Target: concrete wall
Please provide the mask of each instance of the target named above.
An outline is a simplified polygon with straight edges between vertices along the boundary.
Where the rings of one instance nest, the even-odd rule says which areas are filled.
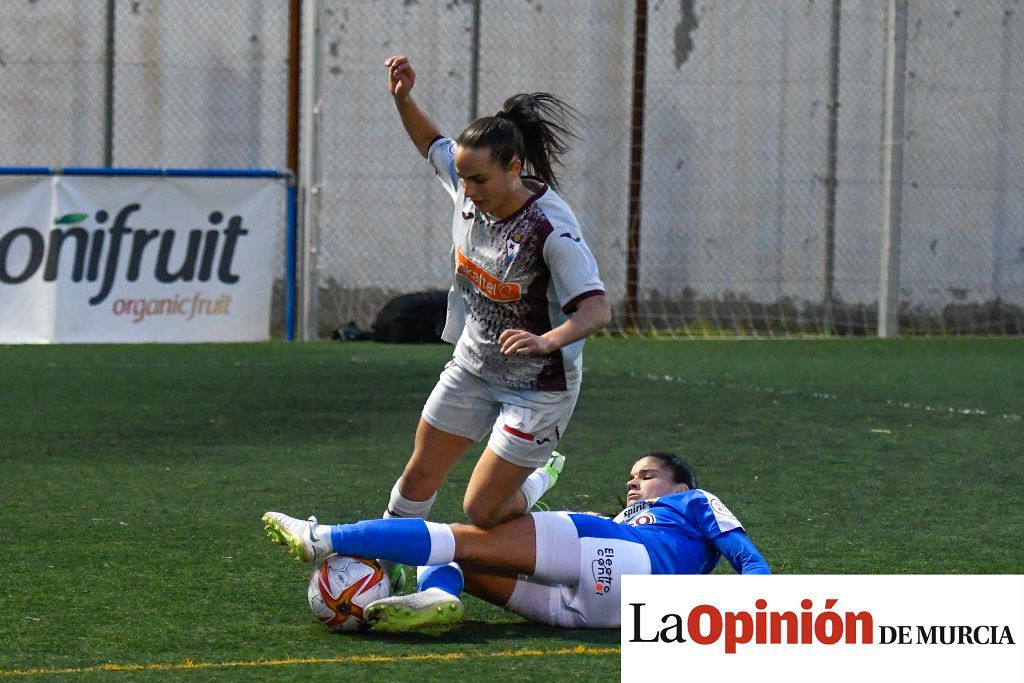
[[[823,297],[831,3],[811,0],[650,0],[639,290],[656,308],[666,301],[723,300],[814,305]],[[464,0],[320,0],[322,134],[317,142],[323,177],[318,255],[326,326],[355,319],[366,327],[385,299],[395,293],[446,286],[449,200],[405,137],[385,87],[384,57],[399,52],[412,56],[419,75],[416,97],[452,136],[467,124],[472,4]],[[901,297],[905,308],[935,312],[951,305],[1002,301],[1024,307],[1024,7],[1019,0],[910,1]],[[128,166],[279,167],[286,163],[287,3],[275,0],[117,0],[115,164]],[[624,298],[634,3],[623,0],[481,0],[480,114],[494,113],[506,96],[519,91],[550,90],[579,108],[585,121],[563,174],[562,193],[576,210],[616,305]],[[0,163],[11,165],[100,165],[103,147],[104,0],[11,0],[0,4]],[[835,294],[844,303],[871,307],[877,297],[880,247],[885,2],[842,1]]]

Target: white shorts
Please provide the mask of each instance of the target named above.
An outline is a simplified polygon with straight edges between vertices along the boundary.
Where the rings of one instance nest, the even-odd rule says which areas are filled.
[[[560,512],[531,513],[535,523],[537,552],[536,569],[532,577],[520,576],[505,608],[535,622],[569,628],[616,628],[620,626],[621,576],[625,574],[651,574],[651,565],[648,553],[642,544],[616,537],[585,536],[581,538],[569,513]]]
[[[480,378],[451,361],[442,372],[422,411],[423,420],[441,431],[479,441],[490,431],[488,447],[500,457],[516,465],[529,468],[541,467],[546,463],[569,422],[579,393],[579,386],[563,391],[552,392],[509,389]]]

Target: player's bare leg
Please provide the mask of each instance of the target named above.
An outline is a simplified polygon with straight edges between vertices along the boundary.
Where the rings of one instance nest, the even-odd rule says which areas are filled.
[[[517,580],[516,574],[469,563],[461,563],[465,579],[464,592],[468,593],[500,607],[507,605],[512,596]]]
[[[427,501],[438,490],[453,466],[464,454],[472,443],[471,439],[439,430],[421,418],[416,431],[413,452],[399,481],[399,488],[402,496],[413,501]]]
[[[480,527],[492,527],[508,519],[524,514],[527,510],[527,501],[520,489],[527,478],[534,473],[535,468],[523,467],[504,460],[488,447],[483,451],[467,486],[463,505],[464,511],[472,523]]]
[[[397,492],[400,497],[396,498],[394,492],[385,517],[427,517],[435,494],[454,465],[465,453],[473,440],[445,432],[434,427],[421,418],[417,427],[413,452],[397,485]],[[388,576],[394,593],[403,592],[406,582],[405,570],[401,565],[385,560],[380,561]]]
[[[536,559],[536,531],[534,519],[529,515],[521,515],[492,528],[484,528],[467,524],[449,524],[455,538],[455,560],[511,573],[532,575],[535,571]]]

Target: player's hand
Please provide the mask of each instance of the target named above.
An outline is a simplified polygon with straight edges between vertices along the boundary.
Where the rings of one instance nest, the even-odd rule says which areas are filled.
[[[557,349],[554,343],[544,337],[532,334],[523,330],[509,329],[502,332],[499,338],[502,354],[507,355],[548,355]]]
[[[389,68],[388,77],[388,85],[390,93],[396,98],[408,96],[415,82],[415,73],[407,57],[400,55],[388,57],[385,61],[385,66]]]

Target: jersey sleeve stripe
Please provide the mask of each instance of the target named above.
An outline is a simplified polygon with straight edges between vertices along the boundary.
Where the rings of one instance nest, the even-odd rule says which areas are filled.
[[[562,308],[563,313],[568,314],[566,315],[573,313],[577,308],[579,303],[584,300],[596,296],[601,296],[605,295],[605,290],[591,290],[578,295],[565,304]]]

